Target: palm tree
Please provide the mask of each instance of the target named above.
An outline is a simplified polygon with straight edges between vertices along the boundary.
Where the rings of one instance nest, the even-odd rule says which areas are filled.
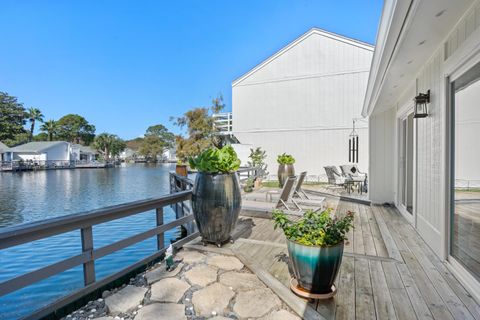
[[[27,112],[27,117],[31,124],[30,135],[30,142],[32,139],[35,126],[35,122],[38,121],[43,122],[44,115],[42,113],[38,108],[33,108],[32,106]]]
[[[53,135],[57,133],[57,122],[52,119],[48,120],[49,121],[44,122],[40,128],[41,131],[47,133],[49,141],[53,141]]]
[[[125,149],[125,142],[116,135],[107,133],[101,133],[95,137],[93,144],[94,148],[103,154],[106,160],[109,161],[111,156],[115,157],[122,151]]]

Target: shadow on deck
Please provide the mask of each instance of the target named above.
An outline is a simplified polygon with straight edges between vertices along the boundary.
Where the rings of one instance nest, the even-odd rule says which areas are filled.
[[[307,301],[298,297],[289,290],[289,282],[291,277],[285,238],[281,230],[274,230],[272,221],[267,217],[249,216],[246,211],[240,218],[234,233],[235,243],[226,245],[221,248],[210,246],[204,247],[198,238],[186,245],[187,248],[236,256],[294,311],[305,319],[464,319],[480,319],[480,307],[431,250],[412,227],[393,207],[371,206],[343,200],[337,197],[329,197],[326,204],[341,213],[351,210],[355,212],[355,229],[347,236],[350,240],[345,247],[342,266],[336,281],[338,292],[333,299],[318,301]]]

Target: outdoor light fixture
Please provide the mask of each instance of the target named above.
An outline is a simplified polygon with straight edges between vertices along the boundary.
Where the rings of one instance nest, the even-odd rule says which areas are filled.
[[[430,90],[428,90],[427,93],[420,93],[414,98],[415,104],[414,114],[414,118],[424,118],[428,116],[427,104],[430,103]]]

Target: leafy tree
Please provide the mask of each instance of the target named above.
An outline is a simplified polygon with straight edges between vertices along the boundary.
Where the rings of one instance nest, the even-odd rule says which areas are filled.
[[[116,135],[107,133],[102,133],[95,137],[93,144],[94,148],[98,150],[105,158],[107,161],[112,157],[118,156],[125,148],[126,146],[125,142]]]
[[[162,140],[157,136],[153,135],[145,136],[145,137],[138,151],[139,154],[144,156],[148,161],[155,161],[157,160],[157,156],[162,154],[165,149],[166,146],[164,141]]]
[[[18,140],[23,140],[22,135],[26,133],[24,126],[26,122],[26,113],[24,108],[22,104],[18,102],[17,98],[9,95],[4,92],[0,92],[0,141],[4,142],[10,146],[17,144]],[[20,135],[20,138],[15,136]]]
[[[31,125],[30,130],[30,140],[34,139],[33,138],[33,134],[35,126],[36,121],[43,122],[44,115],[42,113],[38,108],[34,108],[32,107],[28,109],[27,114],[28,119]]]
[[[162,154],[167,149],[173,147],[175,140],[175,135],[169,131],[164,125],[158,124],[147,128],[144,138],[140,142],[140,139],[136,140],[140,143],[138,150],[139,154],[144,156],[148,161],[157,161],[157,156]]]
[[[201,151],[213,146],[222,147],[222,142],[216,134],[218,132],[214,125],[214,119],[212,115],[221,111],[224,107],[223,98],[220,94],[217,98],[213,99],[211,107],[205,107],[195,108],[186,112],[182,117],[174,118],[174,124],[182,128],[187,127],[188,137],[176,136],[176,149],[177,157],[183,161],[189,158],[199,155]]]
[[[88,145],[94,140],[95,134],[95,126],[91,124],[83,117],[79,115],[75,114],[69,114],[57,120],[58,132],[58,138],[71,142],[79,144],[82,143]]]
[[[158,125],[151,126],[147,128],[145,136],[147,137],[150,136],[156,136],[160,138],[163,142],[165,148],[169,148],[173,147],[175,140],[175,136],[173,133],[169,132],[167,128],[163,125],[162,124],[158,124]]]
[[[137,137],[137,138],[130,140],[126,141],[126,147],[131,149],[135,151],[139,150],[143,142],[144,138],[142,137]]]
[[[44,132],[42,132],[34,136],[33,137],[33,141],[53,141],[48,139],[48,134]]]
[[[43,134],[44,133],[48,135],[48,141],[53,141],[53,138],[54,136],[57,132],[58,127],[57,122],[52,119],[49,120],[45,122],[44,122],[40,128]]]

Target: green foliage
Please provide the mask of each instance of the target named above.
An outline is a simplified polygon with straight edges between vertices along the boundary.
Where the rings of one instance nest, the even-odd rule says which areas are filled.
[[[125,148],[126,146],[125,142],[116,135],[107,133],[101,133],[95,137],[93,144],[94,148],[98,150],[107,161],[112,157],[118,156]]]
[[[88,145],[92,142],[95,137],[95,126],[91,124],[83,117],[79,115],[75,114],[69,114],[64,116],[57,121],[57,129],[58,139],[67,141],[75,143],[82,143]]]
[[[22,103],[18,102],[17,98],[9,95],[4,92],[0,92],[0,141],[2,141],[8,145],[11,146],[18,144],[18,141],[24,139],[21,137],[17,137],[17,135],[22,135],[26,133],[24,126],[26,122],[26,113]]]
[[[187,131],[188,137],[178,136],[176,138],[176,156],[183,161],[185,161],[189,158],[197,156],[205,149],[215,146],[220,146],[221,142],[216,134],[217,130],[214,125],[214,119],[212,115],[221,111],[224,107],[223,98],[221,94],[214,99],[212,99],[212,105],[209,107],[200,107],[187,111],[183,116],[170,119],[174,121],[174,124],[182,129],[186,127]]]
[[[164,125],[160,124],[152,126],[151,126],[147,128],[146,132],[145,137],[154,136],[159,137],[163,144],[164,149],[165,148],[170,148],[174,146],[175,139],[175,135],[168,130]]]
[[[258,147],[255,149],[250,149],[251,153],[250,152],[249,158],[252,160],[247,163],[249,167],[257,167],[261,168],[262,176],[268,176],[267,165],[265,162],[266,157],[267,159],[266,151],[261,149],[262,148]]]
[[[284,212],[280,210],[273,211],[274,228],[282,228],[285,234],[288,239],[304,245],[313,246],[332,246],[347,240],[346,235],[351,228],[353,228],[354,213],[349,211],[343,218],[332,218],[330,208],[322,212],[315,212],[311,210],[307,210],[304,215],[300,220],[294,222],[290,221]]]
[[[157,156],[162,155],[165,150],[174,146],[175,137],[173,133],[169,132],[167,128],[161,124],[158,124],[147,128],[144,138],[139,138],[138,153],[143,156],[149,161],[157,161]]]
[[[41,111],[37,108],[32,108],[29,108],[27,112],[27,117],[31,125],[30,130],[30,139],[33,139],[33,134],[35,126],[36,121],[43,122],[44,116]]]
[[[57,133],[58,127],[57,122],[52,119],[50,119],[42,124],[40,128],[41,132],[47,134],[48,140],[49,141],[53,141],[54,137]]]
[[[295,162],[295,160],[292,155],[291,155],[284,153],[280,155],[278,155],[277,160],[278,163],[281,164],[289,165],[290,164],[294,164]]]
[[[244,191],[248,193],[253,191],[254,185],[254,179],[252,178],[248,178],[246,181],[246,183],[244,187]]]
[[[216,148],[209,148],[204,151],[197,156],[193,158],[189,158],[189,164],[192,169],[196,169],[201,172],[216,174],[217,173],[228,173],[235,172],[240,166],[240,161],[238,158],[236,153],[232,147],[228,145],[220,149]]]

